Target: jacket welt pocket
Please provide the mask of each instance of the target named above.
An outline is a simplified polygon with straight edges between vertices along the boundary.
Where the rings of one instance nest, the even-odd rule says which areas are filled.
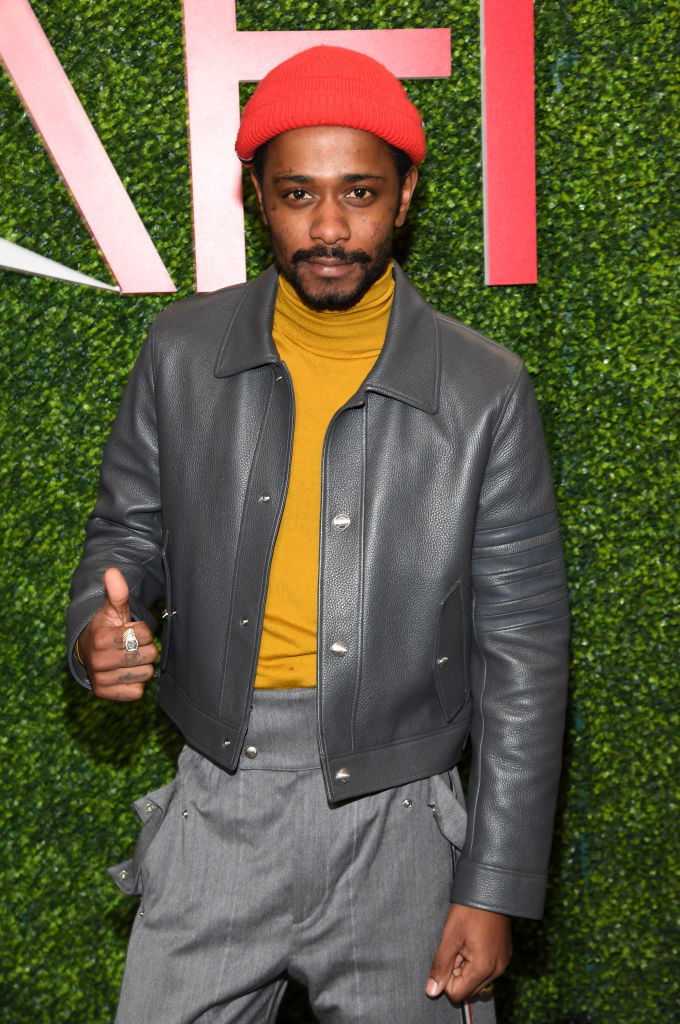
[[[175,613],[172,603],[172,588],[169,564],[168,551],[170,544],[170,534],[168,530],[164,532],[161,553],[161,557],[164,579],[164,608],[162,614],[161,648],[160,671],[164,670],[168,661],[172,629],[172,623]]]
[[[441,606],[435,656],[434,673],[439,699],[445,718],[450,722],[464,703],[468,692],[468,673],[466,631],[463,598],[460,581],[458,581],[447,594]]]

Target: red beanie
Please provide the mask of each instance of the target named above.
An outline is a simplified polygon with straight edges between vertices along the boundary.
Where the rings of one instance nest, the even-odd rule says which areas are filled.
[[[244,109],[236,142],[236,153],[243,163],[251,163],[256,148],[277,135],[296,128],[329,125],[356,128],[372,133],[406,152],[416,165],[424,158],[426,150],[425,136],[420,115],[397,78],[383,65],[371,57],[353,50],[332,46],[316,46],[296,54],[271,70],[261,81]]]

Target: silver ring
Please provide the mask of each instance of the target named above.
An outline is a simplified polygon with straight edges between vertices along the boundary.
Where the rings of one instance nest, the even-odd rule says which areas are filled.
[[[139,641],[132,627],[129,627],[125,630],[123,638],[126,651],[131,653],[137,651],[139,647]]]

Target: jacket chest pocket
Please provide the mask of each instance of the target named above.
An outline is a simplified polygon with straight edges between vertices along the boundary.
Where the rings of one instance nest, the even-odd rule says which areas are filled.
[[[468,674],[467,628],[461,584],[459,580],[448,592],[441,605],[435,655],[434,673],[439,699],[445,718],[450,722],[466,700],[469,688]]]
[[[168,551],[170,543],[170,532],[165,530],[161,552],[161,556],[164,578],[164,609],[162,614],[161,652],[160,671],[165,669],[169,655],[172,630],[172,622],[176,613],[172,604],[172,588],[169,564]]]

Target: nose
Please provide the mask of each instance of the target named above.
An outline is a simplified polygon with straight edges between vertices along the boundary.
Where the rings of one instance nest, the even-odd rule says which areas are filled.
[[[330,198],[321,200],[315,208],[313,217],[310,226],[310,236],[315,240],[322,242],[327,245],[349,240],[351,232],[345,211],[339,203]]]

